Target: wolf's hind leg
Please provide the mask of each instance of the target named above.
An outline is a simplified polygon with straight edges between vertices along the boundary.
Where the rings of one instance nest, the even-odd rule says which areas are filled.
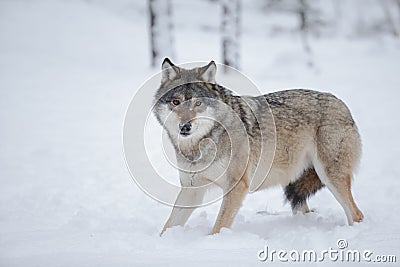
[[[197,206],[201,205],[205,190],[200,188],[187,188],[183,187],[179,193],[175,202],[174,207],[167,221],[164,226],[160,236],[169,228],[175,226],[179,225],[183,226],[187,221]]]
[[[314,166],[318,175],[341,205],[345,211],[349,225],[351,225],[355,222],[361,222],[364,216],[354,201],[351,190],[351,184],[352,174],[358,163],[361,151],[361,141],[357,129],[353,126],[340,128],[332,126],[325,126],[319,128],[317,135],[317,152],[319,158],[315,159]]]
[[[244,181],[240,180],[231,191],[226,194],[223,199],[218,216],[217,217],[216,222],[211,233],[212,234],[219,233],[222,227],[230,228],[237,213],[243,201],[245,196],[247,193],[248,187]]]
[[[355,222],[361,222],[365,216],[363,214],[357,206],[353,198],[351,191],[351,175],[347,174],[349,175],[333,176],[335,175],[327,176],[327,180],[326,184],[328,188],[341,205],[346,213],[347,220],[349,225],[351,225]]]
[[[308,207],[307,202],[308,197],[314,194],[320,189],[324,186],[318,176],[313,167],[308,169],[304,170],[303,174],[296,181],[291,183],[284,188],[285,195],[288,201],[290,202],[293,214],[295,214],[300,210],[303,214],[311,211]]]

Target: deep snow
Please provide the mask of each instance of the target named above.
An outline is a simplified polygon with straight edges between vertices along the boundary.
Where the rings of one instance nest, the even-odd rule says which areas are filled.
[[[355,199],[365,216],[365,222],[350,227],[346,225],[344,212],[326,188],[310,199],[309,206],[317,210],[313,214],[292,216],[288,205],[284,204],[282,190],[278,188],[249,195],[238,215],[232,228],[214,236],[207,235],[218,211],[219,203],[196,210],[186,226],[170,229],[161,239],[158,235],[171,209],[149,198],[137,188],[126,168],[122,151],[122,126],[126,109],[137,88],[159,69],[150,69],[145,2],[123,1],[57,1],[0,1],[0,180],[0,266],[69,266],[186,265],[190,262],[192,266],[225,264],[248,266],[262,263],[257,260],[257,253],[266,244],[272,249],[315,249],[319,251],[335,246],[339,238],[347,239],[350,249],[369,249],[376,254],[390,254],[400,256],[399,204],[400,199],[398,157],[400,151],[399,130],[400,41],[385,37],[359,39],[345,34],[311,40],[313,67],[309,66],[298,36],[287,34],[276,36],[263,32],[264,18],[254,6],[244,6],[241,69],[265,92],[289,88],[311,88],[334,93],[348,104],[358,124],[363,140],[363,158],[353,186]],[[175,17],[177,62],[219,60],[218,12],[210,2],[175,1]],[[199,14],[207,14],[206,21]],[[187,13],[196,10],[192,17]]]

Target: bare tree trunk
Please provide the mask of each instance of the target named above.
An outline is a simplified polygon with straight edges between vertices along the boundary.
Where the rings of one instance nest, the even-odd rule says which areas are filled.
[[[299,0],[298,15],[299,13],[299,28],[303,46],[308,58],[307,61],[307,65],[311,67],[313,67],[312,52],[309,43],[308,34],[309,36],[310,26],[309,17],[310,7],[308,1],[309,0]]]
[[[308,2],[305,0],[299,0],[299,7],[298,11],[299,17],[299,25],[300,35],[301,33],[304,48],[307,53],[310,53],[311,51],[308,41],[309,23],[309,19],[308,15],[309,9]]]
[[[222,41],[222,50],[223,64],[239,69],[240,65],[239,39],[240,37],[240,19],[241,7],[240,0],[221,0],[222,10],[222,21],[221,25]],[[227,69],[224,70],[227,71]]]
[[[168,57],[173,58],[174,54],[173,47],[173,42],[172,31],[173,27],[171,15],[172,15],[171,0],[148,0],[148,7],[150,19],[150,34],[151,56],[151,66],[156,67],[154,66],[160,65],[164,57]]]

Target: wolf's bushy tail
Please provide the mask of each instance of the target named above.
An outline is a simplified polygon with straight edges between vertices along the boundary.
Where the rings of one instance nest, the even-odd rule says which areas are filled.
[[[294,182],[290,183],[284,188],[286,198],[290,202],[292,209],[297,209],[301,207],[306,202],[307,198],[316,193],[320,189],[324,186],[313,167],[305,170],[303,174]]]

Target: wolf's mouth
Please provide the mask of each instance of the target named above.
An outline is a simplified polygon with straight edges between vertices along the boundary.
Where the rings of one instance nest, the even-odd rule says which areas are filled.
[[[182,132],[181,130],[180,135],[185,136],[185,137],[190,135],[190,133],[188,132]]]

